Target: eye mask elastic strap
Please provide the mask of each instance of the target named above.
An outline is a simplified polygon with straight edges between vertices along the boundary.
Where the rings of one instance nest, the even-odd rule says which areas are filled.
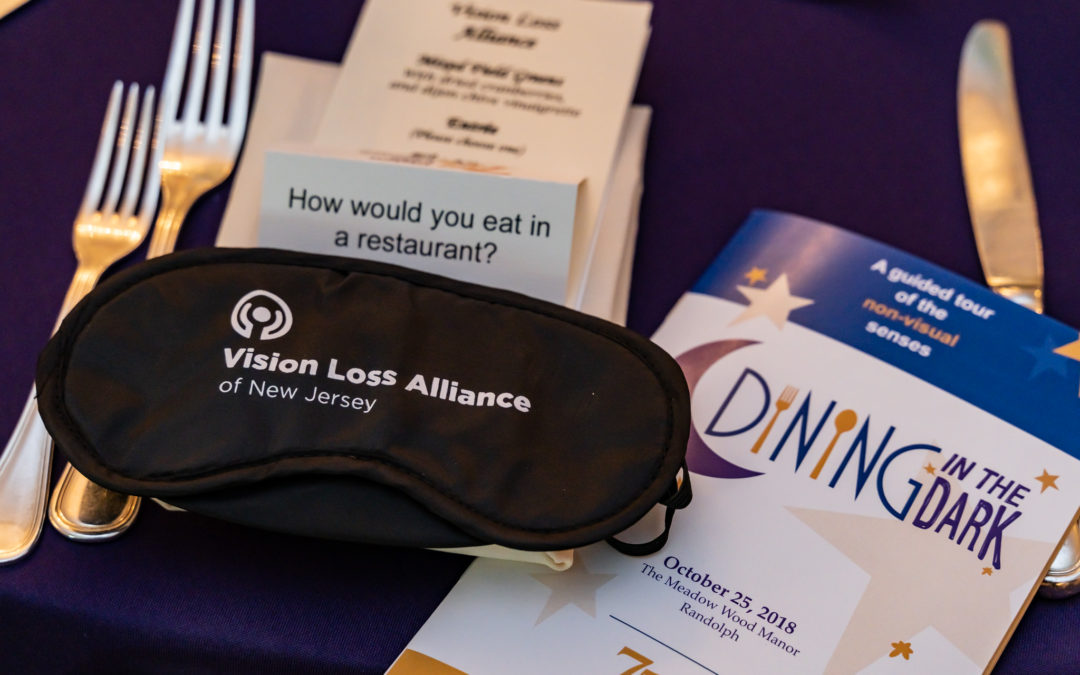
[[[657,537],[650,541],[641,543],[630,543],[619,540],[613,536],[606,539],[607,543],[624,555],[635,556],[643,556],[657,552],[666,544],[669,534],[675,511],[686,507],[692,501],[692,489],[687,465],[683,461],[682,468],[682,482],[675,480],[667,494],[658,502],[666,507],[664,529]]]

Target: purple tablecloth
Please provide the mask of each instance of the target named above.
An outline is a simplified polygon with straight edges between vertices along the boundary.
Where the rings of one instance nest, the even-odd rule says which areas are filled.
[[[888,242],[974,279],[981,277],[965,204],[956,133],[956,62],[966,30],[977,18],[1000,17],[1011,27],[1020,100],[1045,245],[1047,314],[1080,327],[1080,284],[1075,280],[1080,227],[1075,210],[1080,178],[1080,2],[1058,0],[1030,3],[1013,0],[656,0],[653,33],[636,99],[654,107],[629,325],[647,336],[753,208],[767,207],[815,217]],[[147,506],[132,530],[113,544],[81,545],[68,542],[48,528],[31,556],[0,571],[0,669],[4,672],[382,672],[455,582],[468,560],[449,555],[316,541],[262,533]],[[71,223],[83,190],[108,89],[114,79],[158,84],[164,71],[175,2],[35,0],[0,22],[0,371],[0,435],[12,429],[31,382],[36,353],[46,340],[75,265],[70,246]],[[340,61],[355,22],[361,0],[258,0],[256,49]],[[1080,598],[1034,602],[1002,657],[996,672],[1080,673]],[[227,186],[198,203],[179,239],[180,248],[211,244],[228,195]]]

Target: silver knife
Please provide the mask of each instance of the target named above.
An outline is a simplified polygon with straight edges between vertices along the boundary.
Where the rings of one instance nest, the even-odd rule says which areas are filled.
[[[0,0],[0,18],[2,18],[21,6],[29,0]]]
[[[1036,207],[1013,80],[1008,32],[1001,22],[980,20],[968,33],[962,50],[958,89],[959,134],[966,192],[979,255],[988,285],[996,292],[1038,312],[1042,311],[1043,265]]]
[[[1037,212],[1015,90],[1008,30],[1000,21],[984,20],[976,23],[966,36],[961,55],[957,95],[960,148],[967,199],[980,260],[988,284],[993,291],[1036,312],[1043,312],[1043,264]],[[1039,593],[1046,596],[1062,597],[1080,592],[1080,530],[1074,522],[1050,567]]]

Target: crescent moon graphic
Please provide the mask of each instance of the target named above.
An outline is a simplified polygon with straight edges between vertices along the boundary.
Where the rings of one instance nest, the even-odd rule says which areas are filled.
[[[692,397],[699,380],[712,365],[735,350],[758,343],[756,341],[735,339],[717,341],[700,345],[682,354],[675,359],[682,369]],[[719,456],[711,450],[691,424],[686,456],[687,464],[690,470],[701,475],[722,478],[747,478],[763,474],[739,466]]]

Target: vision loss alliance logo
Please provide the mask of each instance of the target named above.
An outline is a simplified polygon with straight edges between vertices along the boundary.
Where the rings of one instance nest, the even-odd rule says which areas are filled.
[[[231,316],[231,325],[234,331],[245,338],[255,338],[264,341],[276,339],[288,333],[292,326],[293,316],[288,304],[280,297],[268,291],[259,289],[249,292],[240,299],[233,308]]]

